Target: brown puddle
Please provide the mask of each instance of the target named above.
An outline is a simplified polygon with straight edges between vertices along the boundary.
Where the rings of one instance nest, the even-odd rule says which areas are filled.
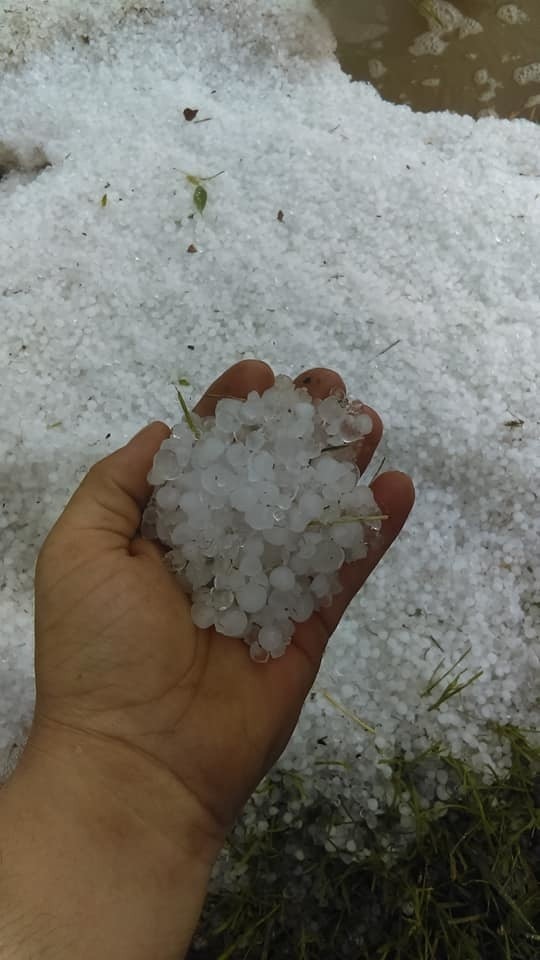
[[[329,21],[338,42],[337,53],[344,71],[356,80],[369,80],[386,100],[409,105],[419,111],[448,110],[473,116],[494,115],[507,118],[517,116],[540,121],[540,0],[522,0],[514,5],[497,0],[400,0],[317,0],[318,5]]]

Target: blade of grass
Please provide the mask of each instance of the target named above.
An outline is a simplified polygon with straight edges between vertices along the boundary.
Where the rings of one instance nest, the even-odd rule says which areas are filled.
[[[351,711],[342,705],[336,700],[325,690],[318,690],[325,698],[331,704],[344,715],[361,727],[362,729],[371,734],[375,734],[376,732],[374,728],[358,717]]]
[[[179,387],[175,385],[177,396],[187,424],[196,439],[200,439],[201,434],[197,427],[196,427],[191,413],[188,407],[181,391]]]
[[[480,670],[463,683],[458,682],[460,678],[464,673],[466,671],[461,672],[458,677],[451,681],[434,704],[430,705],[428,712],[436,710],[444,703],[470,686],[480,678],[483,674],[483,670]]]

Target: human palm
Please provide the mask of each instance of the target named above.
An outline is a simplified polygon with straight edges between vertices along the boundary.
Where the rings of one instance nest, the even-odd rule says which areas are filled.
[[[415,497],[410,479],[399,473],[388,473],[375,480],[373,493],[387,519],[365,558],[341,570],[343,589],[330,605],[298,626],[285,656],[262,665],[251,661],[247,647],[239,640],[196,628],[190,618],[190,602],[164,563],[162,548],[139,537],[140,514],[151,492],[146,480],[154,455],[169,431],[165,424],[155,423],[140,433],[129,444],[92,468],[48,537],[39,558],[36,576],[36,660],[37,698],[35,730],[61,730],[75,734],[80,744],[90,740],[104,750],[111,744],[173,776],[220,832],[226,830],[257,783],[284,749],[315,676],[327,642],[347,606],[403,525]],[[270,367],[255,361],[245,361],[230,369],[212,385],[195,410],[210,416],[220,395],[245,397],[250,390],[263,391],[274,382]],[[337,374],[327,370],[311,370],[297,378],[318,398],[344,386]],[[362,445],[357,461],[362,470],[367,466],[383,431],[379,418],[372,411],[373,431]]]

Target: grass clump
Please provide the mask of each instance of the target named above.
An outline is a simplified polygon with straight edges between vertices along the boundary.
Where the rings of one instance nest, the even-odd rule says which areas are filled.
[[[436,710],[445,702],[460,693],[479,679],[483,674],[483,670],[480,670],[463,680],[461,679],[466,676],[467,668],[460,670],[444,687],[440,686],[471,652],[470,646],[455,663],[441,673],[444,664],[444,660],[436,667],[426,687],[422,692],[422,697],[428,697],[435,691],[437,691],[437,699],[428,708],[429,712]]]
[[[510,767],[504,775],[493,775],[489,784],[465,762],[435,746],[411,761],[400,757],[383,761],[391,767],[392,799],[373,830],[362,822],[354,823],[345,803],[318,795],[308,802],[303,795],[302,778],[277,772],[261,785],[267,799],[257,802],[257,819],[246,817],[236,827],[226,850],[222,884],[209,897],[189,960],[346,960],[537,960],[540,953],[540,752],[518,728],[508,725],[495,728],[510,753]],[[427,770],[435,766],[445,790],[429,805],[421,792]],[[342,851],[332,845],[333,828],[345,823],[355,839]]]

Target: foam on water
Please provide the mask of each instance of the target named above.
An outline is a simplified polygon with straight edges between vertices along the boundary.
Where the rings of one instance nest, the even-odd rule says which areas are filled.
[[[514,4],[504,4],[497,8],[497,17],[506,24],[511,25],[516,25],[528,22],[529,18],[526,12],[524,11],[518,6]]]
[[[513,75],[515,82],[521,85],[526,85],[530,83],[536,83],[540,82],[540,62],[535,62],[516,68]]]

